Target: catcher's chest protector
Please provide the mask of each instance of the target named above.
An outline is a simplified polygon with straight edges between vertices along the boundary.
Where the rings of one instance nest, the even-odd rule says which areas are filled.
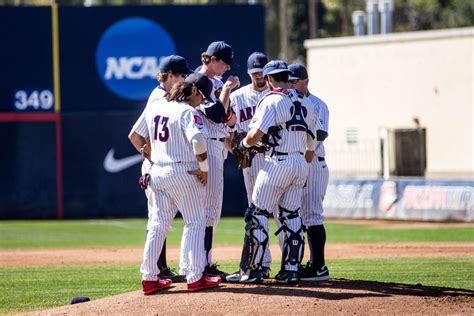
[[[306,108],[302,106],[303,96],[286,89],[278,88],[280,89],[275,89],[270,92],[266,95],[274,94],[278,94],[286,96],[290,98],[294,106],[290,110],[291,115],[291,119],[285,123],[285,124],[281,126],[285,128],[289,131],[308,131],[308,126],[305,120],[308,113]]]

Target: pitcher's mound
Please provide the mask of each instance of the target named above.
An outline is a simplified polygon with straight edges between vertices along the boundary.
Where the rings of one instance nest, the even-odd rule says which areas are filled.
[[[166,314],[181,315],[233,315],[308,314],[333,314],[338,313],[349,314],[404,314],[408,313],[425,314],[474,314],[474,291],[448,288],[418,286],[390,283],[337,279],[321,283],[306,283],[290,286],[276,284],[273,280],[261,285],[247,285],[223,283],[219,288],[193,293],[187,293],[185,284],[176,284],[170,289],[151,296],[144,296],[138,291],[78,304],[31,313],[36,315],[81,314],[101,314],[112,315],[123,314],[146,315]]]

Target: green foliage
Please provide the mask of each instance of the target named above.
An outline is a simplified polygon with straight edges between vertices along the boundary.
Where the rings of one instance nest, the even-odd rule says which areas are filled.
[[[107,247],[143,246],[146,234],[146,221],[142,219],[128,219],[124,220],[89,220],[67,221],[0,221],[0,249],[29,248]],[[407,228],[399,229],[387,228],[366,224],[343,224],[330,222],[325,225],[329,243],[354,242],[400,242],[413,241],[417,242],[448,241],[474,241],[474,228],[470,227],[416,228]],[[243,218],[223,218],[217,227],[215,239],[215,244],[224,245],[241,245],[244,232],[244,223]],[[183,223],[181,219],[176,219],[173,223],[167,238],[167,243],[170,247],[179,245],[181,238]],[[270,231],[275,233],[276,225],[274,221],[270,219]],[[278,238],[271,233],[271,242],[276,243]]]

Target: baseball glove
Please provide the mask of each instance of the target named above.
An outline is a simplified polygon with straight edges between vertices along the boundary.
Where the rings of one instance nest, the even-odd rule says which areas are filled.
[[[247,132],[240,132],[235,134],[232,140],[232,152],[239,166],[239,169],[242,169],[247,168],[251,166],[251,163],[252,157],[249,149],[245,148],[241,145],[242,140],[246,137]]]

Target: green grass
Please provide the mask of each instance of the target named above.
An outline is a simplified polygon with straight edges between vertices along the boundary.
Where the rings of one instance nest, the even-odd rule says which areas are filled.
[[[146,220],[142,219],[129,219],[125,220],[33,221],[0,221],[0,249],[31,248],[62,248],[85,247],[106,247],[143,246],[145,238]],[[432,242],[455,241],[474,241],[474,227],[437,228],[383,229],[377,228],[369,224],[343,224],[330,222],[325,225],[329,243],[356,242]],[[243,238],[243,231],[244,223],[242,218],[225,218],[219,223],[214,243],[221,245],[241,245]],[[173,222],[167,241],[168,245],[179,245],[181,237],[183,223],[180,218]],[[274,233],[276,226],[274,221],[270,221],[270,230]],[[276,242],[276,237],[271,233],[272,242]]]
[[[101,265],[99,266],[61,266],[30,268],[17,267],[13,268],[0,268],[0,313],[9,313],[23,311],[28,311],[69,304],[71,298],[77,296],[89,296],[92,300],[117,294],[140,289],[140,274],[138,265]],[[474,290],[474,256],[469,257],[433,258],[402,258],[329,260],[328,264],[332,278],[342,278],[352,280],[361,280],[410,284],[416,284],[420,283],[425,286],[438,286],[469,289]],[[230,272],[236,270],[238,262],[223,262],[220,267],[224,270]],[[280,265],[276,261],[272,266],[273,276],[278,270]]]

